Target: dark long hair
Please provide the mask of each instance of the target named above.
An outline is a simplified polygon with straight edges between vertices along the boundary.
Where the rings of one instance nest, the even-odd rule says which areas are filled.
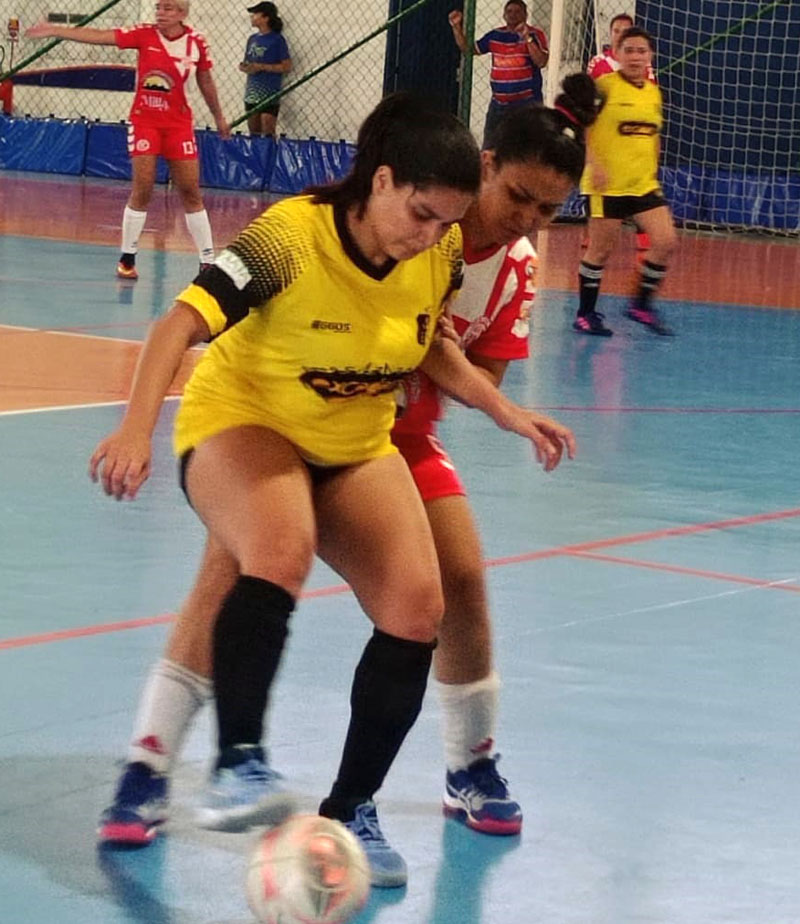
[[[414,94],[399,92],[384,98],[362,124],[358,133],[356,157],[350,174],[338,184],[312,187],[306,191],[314,196],[316,202],[332,204],[346,208],[357,204],[361,218],[371,193],[373,177],[378,167],[384,165],[391,167],[395,185],[409,184],[422,189],[438,186],[476,194],[480,184],[480,156],[475,140],[467,128],[454,116],[441,110]]]
[[[283,29],[283,22],[281,18],[278,14],[278,10],[276,4],[270,0],[264,0],[266,1],[262,4],[265,8],[263,13],[268,19],[271,31],[277,33],[281,33]]]
[[[585,164],[585,149],[584,130],[594,122],[602,106],[602,102],[592,79],[582,72],[567,76],[562,83],[562,92],[556,97],[553,108],[538,106],[516,108],[505,114],[496,127],[491,149],[498,167],[505,162],[520,162],[535,161],[566,175],[576,184],[579,180]]]

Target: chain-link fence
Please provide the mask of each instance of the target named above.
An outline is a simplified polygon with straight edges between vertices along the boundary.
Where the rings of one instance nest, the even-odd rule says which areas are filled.
[[[414,17],[411,0],[398,5],[385,0],[340,0],[321,5],[310,0],[293,0],[278,5],[292,62],[292,71],[284,77],[278,131],[294,138],[355,139],[358,125],[383,94],[387,33],[381,32],[347,54],[341,54],[383,26],[394,8]],[[115,77],[130,90],[136,52],[64,41],[56,45],[18,74],[14,84],[14,114],[38,117],[81,118],[112,123],[126,119],[131,104],[131,93],[98,88]],[[252,32],[246,0],[239,6],[221,6],[208,0],[194,0],[186,20],[207,37],[215,64],[213,72],[225,116],[231,121],[243,116],[245,75],[239,71],[247,39]],[[16,42],[4,35],[5,61],[0,70],[8,70],[53,41],[25,39],[24,30],[41,19],[73,26],[99,7],[95,0],[0,0],[0,21],[18,23]],[[579,49],[586,49],[592,3],[581,0],[530,0],[528,21],[551,35],[554,5],[563,9],[565,45],[574,45],[575,70],[581,66]],[[474,3],[475,38],[502,24],[503,0],[419,0],[435,4],[444,21],[449,10]],[[93,28],[110,29],[154,18],[153,4],[137,0],[120,0],[90,22]],[[490,100],[490,54],[473,58],[471,125],[477,136],[482,134],[483,119]],[[202,98],[192,82],[189,93],[197,124],[202,127],[211,121]],[[562,76],[566,69],[554,60],[544,73]],[[303,82],[303,76],[314,72],[313,79]]]
[[[135,52],[121,51],[116,48],[63,41],[25,69],[14,80],[14,114],[39,117],[76,118],[114,122],[126,119],[131,103],[131,93],[100,89],[113,69],[121,79],[123,69],[135,67]],[[292,137],[354,138],[359,124],[382,96],[385,36],[382,32],[282,98],[278,130]],[[292,0],[291,5],[280,9],[293,69],[284,79],[284,88],[337,56],[387,22],[387,8],[374,0],[358,0],[320,5],[309,0]],[[252,32],[246,1],[239,6],[222,6],[206,0],[195,0],[185,20],[207,37],[215,64],[213,74],[225,116],[232,121],[243,114],[245,76],[239,70],[248,37]],[[6,71],[53,40],[25,38],[24,29],[43,19],[73,26],[93,11],[84,0],[0,0],[0,18],[20,24],[16,42],[4,37]],[[141,21],[154,21],[153,5],[135,0],[121,0],[90,23],[93,28],[111,29]],[[192,83],[188,92],[199,127],[211,121],[201,96]]]

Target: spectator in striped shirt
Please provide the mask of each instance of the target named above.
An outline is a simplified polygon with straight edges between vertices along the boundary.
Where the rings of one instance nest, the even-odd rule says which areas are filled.
[[[543,103],[541,70],[548,63],[549,51],[547,36],[541,28],[527,23],[528,10],[523,0],[507,0],[503,11],[504,26],[491,30],[475,42],[473,53],[479,55],[490,53],[492,57],[490,79],[492,94],[485,121],[483,141],[483,149],[491,148],[494,129],[504,113],[516,107]],[[464,55],[468,51],[466,38],[463,29],[463,13],[455,9],[448,16],[456,44]]]

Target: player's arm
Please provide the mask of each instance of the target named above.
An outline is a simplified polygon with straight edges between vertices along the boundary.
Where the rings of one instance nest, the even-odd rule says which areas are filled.
[[[101,480],[105,493],[119,500],[125,497],[133,499],[150,472],[151,439],[164,398],[178,370],[187,348],[210,338],[209,326],[199,312],[185,302],[176,301],[167,313],[152,325],[139,357],[133,379],[129,401],[123,420],[119,428],[99,443],[92,454],[89,465],[89,474],[93,481]]]
[[[287,58],[279,62],[269,63],[255,63],[251,65],[252,69],[251,73],[259,72],[276,73],[284,74],[289,72],[293,66],[290,58]]]
[[[500,428],[514,432],[528,439],[533,443],[538,459],[547,472],[559,465],[565,448],[570,459],[574,457],[576,446],[574,435],[566,428],[559,425],[557,430],[540,428],[535,420],[540,417],[516,404],[502,394],[463,354],[457,345],[447,338],[437,338],[433,343],[420,367],[440,388],[464,404],[481,410],[493,419]]]
[[[484,375],[492,385],[499,388],[503,380],[509,361],[504,359],[496,359],[476,353],[468,350],[466,354],[468,359],[480,374]]]
[[[230,137],[230,127],[222,112],[215,83],[210,69],[196,71],[196,80],[201,93],[214,119],[220,136],[225,139]]]
[[[453,35],[454,41],[462,54],[466,54],[467,50],[467,42],[465,34],[463,30],[463,13],[459,10],[453,10],[448,15],[448,19]]]
[[[99,29],[88,27],[73,27],[54,24],[42,21],[28,28],[25,32],[26,38],[57,38],[62,40],[99,45],[116,45],[116,30],[110,29]]]
[[[592,185],[598,192],[602,193],[606,188],[608,184],[608,173],[603,160],[598,154],[596,147],[592,142],[592,129],[591,127],[586,130],[586,159],[585,163],[589,178]]]
[[[549,58],[549,50],[542,45],[538,32],[534,29],[526,26],[523,33],[525,39],[527,51],[534,65],[539,69],[543,68],[547,65]]]

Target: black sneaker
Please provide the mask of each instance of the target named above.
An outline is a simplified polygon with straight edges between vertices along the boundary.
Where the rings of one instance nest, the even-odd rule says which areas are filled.
[[[647,327],[655,333],[662,336],[674,336],[673,331],[664,324],[657,310],[653,309],[640,309],[632,306],[624,313],[628,318]]]
[[[583,315],[579,315],[572,324],[573,329],[578,332],[590,335],[609,337],[613,335],[613,331],[605,326],[603,322],[604,318],[603,313],[593,311]]]

